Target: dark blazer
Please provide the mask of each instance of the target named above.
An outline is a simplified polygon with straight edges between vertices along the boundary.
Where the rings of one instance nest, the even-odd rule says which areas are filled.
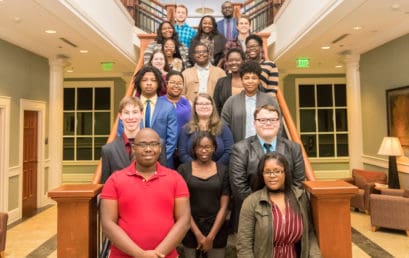
[[[222,121],[228,126],[229,126],[232,132],[234,141],[236,143],[244,139],[245,138],[246,120],[245,94],[243,90],[241,93],[233,96],[229,98],[224,104],[221,114]],[[256,107],[258,107],[266,104],[270,104],[274,105],[276,109],[280,111],[280,109],[276,99],[269,94],[262,92],[258,91],[256,97]]]
[[[213,98],[215,102],[216,107],[219,114],[220,116],[222,111],[223,106],[229,97],[232,96],[232,76],[230,72],[227,76],[220,78],[217,82],[214,91]]]
[[[232,20],[232,39],[235,39],[238,35],[237,25],[237,21],[236,18],[231,18]],[[224,29],[224,20],[226,19],[223,19],[217,22],[217,28],[220,34],[224,35],[226,38],[226,33]]]
[[[234,202],[238,211],[240,211],[241,205],[244,199],[253,192],[257,190],[258,184],[257,173],[257,169],[260,159],[264,156],[264,152],[257,135],[247,138],[233,145],[229,168],[230,181],[233,194]],[[302,183],[305,179],[305,167],[300,144],[278,136],[277,141],[276,150],[286,157],[289,165],[289,169],[293,177],[293,181],[294,185],[301,188],[302,187]],[[232,221],[238,222],[238,214],[236,214]],[[235,224],[235,228],[237,228],[237,224]]]
[[[169,102],[165,100],[158,97],[152,117],[151,122],[151,128],[157,132],[159,136],[165,143],[166,147],[166,151],[167,167],[173,168],[173,154],[176,148],[177,143],[178,131],[177,117],[175,107]]]
[[[129,166],[133,158],[128,154],[126,150],[124,141],[122,136],[116,138],[113,142],[106,144],[102,147],[101,155],[102,163],[102,169],[101,184],[105,183],[106,181],[113,172],[117,171]],[[165,146],[161,140],[162,144],[161,155],[160,153],[159,161],[162,165],[166,165],[166,155]]]

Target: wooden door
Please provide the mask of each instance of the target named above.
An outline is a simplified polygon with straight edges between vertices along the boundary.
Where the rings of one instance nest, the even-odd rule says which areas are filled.
[[[37,140],[38,136],[38,113],[35,111],[24,111],[24,122],[23,145],[23,217],[31,216],[36,211],[37,205],[37,154],[38,144]]]

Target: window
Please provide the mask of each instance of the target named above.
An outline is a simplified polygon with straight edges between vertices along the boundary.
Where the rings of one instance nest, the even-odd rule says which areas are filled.
[[[348,131],[347,116],[346,85],[344,79],[338,78],[333,79],[330,78],[326,79],[297,79],[296,83],[298,91],[297,100],[297,104],[299,113],[298,118],[298,127],[300,131],[300,135],[305,149],[309,157],[314,158],[325,158],[348,157]]]
[[[88,161],[99,160],[102,146],[105,144],[110,133],[112,117],[111,107],[112,105],[112,90],[113,82],[106,82],[99,81],[95,82],[64,82],[63,124],[63,161]]]

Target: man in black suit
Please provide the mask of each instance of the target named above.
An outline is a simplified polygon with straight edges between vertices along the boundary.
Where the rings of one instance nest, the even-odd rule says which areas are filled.
[[[140,100],[135,97],[127,96],[120,101],[118,112],[124,127],[124,131],[122,135],[117,137],[114,141],[103,146],[101,154],[102,164],[102,174],[101,183],[104,183],[113,172],[120,170],[130,165],[134,157],[133,156],[132,146],[136,135],[139,131],[141,127],[141,121],[143,117],[143,105]],[[166,164],[166,155],[164,149],[164,143],[162,149],[159,162],[164,165]]]
[[[238,217],[243,200],[254,191],[255,191],[258,185],[257,176],[257,168],[260,160],[266,152],[277,151],[286,157],[289,164],[289,169],[292,174],[294,184],[298,187],[302,187],[302,183],[305,179],[305,171],[304,160],[302,155],[301,146],[297,143],[293,142],[278,135],[280,124],[280,117],[279,112],[272,104],[267,104],[257,108],[254,112],[254,126],[256,130],[256,135],[247,138],[235,144],[232,151],[229,169],[231,184],[234,199],[235,211],[233,217],[233,223],[235,232],[237,231]]]

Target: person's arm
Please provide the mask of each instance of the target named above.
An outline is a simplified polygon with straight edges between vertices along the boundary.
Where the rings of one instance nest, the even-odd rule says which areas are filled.
[[[302,188],[303,184],[302,183],[305,179],[305,166],[303,157],[301,147],[298,143],[293,143],[294,147],[290,149],[294,164],[293,171],[293,179],[294,183],[297,187]]]
[[[154,249],[159,251],[160,253],[167,254],[174,250],[177,246],[182,240],[190,227],[190,217],[191,219],[190,210],[189,197],[180,197],[175,199],[174,211],[175,223],[169,232],[159,245]]]
[[[236,245],[237,251],[237,258],[254,258],[253,248],[254,242],[255,227],[256,221],[254,208],[249,198],[247,198],[244,202],[241,209],[240,214],[239,225]]]
[[[188,148],[190,140],[189,137],[190,136],[187,132],[187,128],[183,127],[182,128],[180,131],[178,143],[178,150],[179,160],[183,163],[189,162],[193,160],[190,154],[190,150]]]
[[[213,248],[213,242],[217,234],[221,228],[226,218],[228,205],[230,197],[229,195],[222,195],[220,198],[220,207],[216,216],[215,222],[214,223],[209,233],[205,238],[205,239],[202,243],[201,241],[202,246],[203,251],[207,251]]]
[[[123,252],[133,257],[153,257],[151,258],[165,257],[165,255],[155,250],[150,250],[146,251],[142,249],[135,243],[132,240],[126,233],[117,223],[119,214],[118,213],[118,201],[109,199],[101,199],[101,219],[102,229],[104,233],[112,243],[114,245]]]
[[[166,154],[167,162],[168,166],[173,163],[173,154],[176,148],[177,142],[177,140],[178,128],[176,110],[173,106],[171,110],[168,114],[167,120],[166,139],[165,138],[166,144]]]
[[[224,104],[222,108],[221,115],[222,122],[231,129],[231,125],[232,107],[232,99],[231,97],[227,99],[227,100]]]
[[[102,170],[101,172],[102,168],[101,169],[102,165],[102,160],[100,159],[97,165],[94,175],[93,174],[92,184],[100,184],[101,182],[102,174]]]
[[[111,166],[110,163],[110,158],[105,148],[102,148],[101,153],[101,170],[100,183],[104,184],[112,172]]]
[[[224,125],[223,126],[222,131],[220,136],[223,142],[224,147],[223,154],[216,162],[219,163],[226,165],[226,166],[229,165],[230,157],[232,151],[232,147],[234,143],[232,133],[228,126]]]
[[[234,144],[232,152],[229,167],[229,172],[232,191],[234,196],[238,201],[242,202],[252,191],[248,180],[247,173],[247,165],[249,157],[248,156],[248,147],[241,144]]]
[[[219,115],[221,115],[222,110],[223,106],[221,102],[221,93],[222,91],[224,78],[219,78],[217,82],[215,88],[213,96],[213,98],[215,102],[216,108],[218,112]]]

